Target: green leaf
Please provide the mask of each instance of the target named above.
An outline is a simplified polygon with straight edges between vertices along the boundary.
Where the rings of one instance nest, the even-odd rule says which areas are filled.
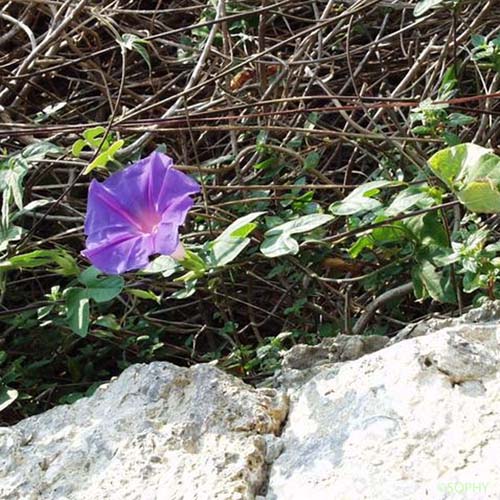
[[[470,116],[460,113],[451,113],[448,117],[447,121],[448,125],[453,126],[463,126],[468,125],[475,122],[476,120],[474,117]]]
[[[157,273],[161,273],[163,277],[168,277],[172,275],[179,269],[180,265],[175,259],[169,256],[165,255],[160,255],[148,264],[149,265],[140,272],[148,274]]]
[[[275,157],[270,157],[254,165],[253,168],[257,170],[263,170],[269,167],[270,167],[274,166],[277,162],[277,158]]]
[[[186,254],[184,259],[180,263],[184,268],[192,272],[196,275],[201,277],[206,271],[207,265],[203,259],[197,254],[191,251],[187,250],[185,252]]]
[[[486,37],[478,34],[472,34],[471,39],[472,43],[475,48],[478,48],[487,46],[487,41]]]
[[[152,70],[149,54],[145,47],[149,42],[141,38],[136,35],[127,33],[127,34],[122,35],[122,42],[125,47],[129,50],[133,50],[137,52],[143,59],[146,63],[150,71]]]
[[[432,156],[428,162],[431,169],[455,194],[459,200],[471,211],[479,213],[500,213],[500,157],[494,154],[491,150],[470,143],[462,144],[441,150]]]
[[[412,128],[412,132],[416,135],[421,136],[432,135],[433,131],[433,129],[434,128],[426,126],[420,125]]]
[[[450,104],[444,103],[435,103],[432,99],[428,98],[420,102],[419,106],[413,110],[413,113],[416,113],[418,117],[421,114],[418,112],[436,112],[448,108]],[[420,117],[426,117],[425,113]]]
[[[428,247],[435,246],[444,248],[448,248],[448,237],[444,226],[436,212],[431,212],[413,217],[401,222],[402,225],[409,230],[415,242],[421,247]]]
[[[86,175],[96,168],[105,168],[108,162],[114,160],[114,156],[122,147],[125,141],[122,140],[117,140],[110,146],[104,151],[99,154],[84,170],[83,175]]]
[[[496,185],[489,179],[485,179],[471,182],[457,194],[459,199],[469,210],[480,213],[500,213],[500,192],[497,185]]]
[[[61,152],[60,148],[47,141],[39,141],[26,147],[19,153],[0,163],[0,190],[3,194],[2,207],[2,223],[6,226],[9,222],[9,206],[12,198],[16,205],[19,209],[23,209],[23,191],[22,182],[33,162],[44,158],[49,153]]]
[[[77,287],[66,289],[65,298],[68,324],[72,331],[81,337],[85,337],[88,332],[90,319],[89,318],[89,295],[87,290]]]
[[[152,67],[149,54],[145,47],[144,46],[139,44],[140,43],[136,43],[135,45],[134,43],[134,49],[142,58],[146,63],[150,72],[152,71]]]
[[[3,204],[8,206],[4,206],[3,211],[5,211],[10,203],[11,199],[13,198],[16,205],[19,209],[23,209],[23,190],[22,183],[24,178],[28,171],[28,168],[20,164],[13,159],[5,169],[5,164],[0,167],[4,167],[0,171],[0,192],[3,192]]]
[[[250,239],[247,236],[258,226],[253,221],[267,212],[260,211],[251,213],[239,218],[228,226],[211,244],[211,248],[210,261],[214,267],[218,267],[223,266],[233,261],[250,243]]]
[[[443,138],[448,146],[455,146],[461,143],[461,141],[460,137],[456,134],[452,132],[448,131],[444,131],[442,135]]]
[[[318,167],[319,162],[321,157],[319,153],[317,152],[310,152],[306,157],[304,161],[304,169],[307,170]]]
[[[443,5],[444,0],[421,0],[415,5],[414,12],[414,16],[417,17],[424,15],[426,12],[432,9],[438,8],[442,3]]]
[[[91,299],[98,303],[102,302],[106,302],[113,299],[122,291],[124,284],[124,280],[119,276],[100,276],[100,271],[91,266],[79,275],[78,281],[83,284],[86,288],[74,287],[67,289],[64,296],[65,300],[68,324],[73,332],[83,337],[87,335],[90,321],[89,314],[89,300]]]
[[[36,250],[31,252],[11,257],[8,261],[2,262],[3,266],[7,267],[11,269],[34,268],[53,263],[54,259],[54,251],[50,250]]]
[[[354,259],[358,257],[365,248],[373,249],[375,244],[374,238],[369,234],[367,235],[363,235],[357,239],[353,245],[349,249],[349,255]]]
[[[30,202],[26,205],[20,210],[14,214],[13,215],[11,220],[14,220],[18,218],[22,215],[26,213],[31,212],[37,209],[38,208],[45,206],[52,203],[54,199],[50,198],[42,198],[44,199],[35,200],[31,202]]]
[[[87,129],[83,132],[83,136],[86,141],[89,145],[95,149],[101,144],[102,140],[102,136],[105,134],[106,130],[103,126],[92,127]],[[103,150],[110,146],[106,138],[102,146]]]
[[[287,235],[277,235],[275,236],[267,237],[260,246],[260,250],[266,257],[271,258],[277,257],[290,254],[295,256],[299,251],[299,245],[297,241]]]
[[[316,112],[311,112],[308,116],[306,122],[304,126],[304,128],[311,130],[313,130],[316,126],[319,119],[319,114]]]
[[[419,188],[412,186],[398,193],[389,206],[384,211],[384,215],[389,216],[394,216],[404,212],[415,205],[424,203],[428,206],[432,205],[434,200],[429,196],[427,192]]]
[[[440,100],[446,100],[447,98],[451,98],[456,88],[458,83],[456,67],[455,65],[451,65],[445,72],[439,89],[438,98]]]
[[[5,251],[7,248],[10,242],[19,240],[21,237],[23,232],[23,228],[16,226],[11,226],[5,229],[0,226],[0,252]]]
[[[10,388],[2,384],[0,386],[0,412],[6,408],[16,400],[18,396],[18,391]]]
[[[38,141],[24,148],[20,156],[25,159],[29,162],[37,161],[45,158],[49,154],[60,154],[63,150],[62,148],[48,141]]]
[[[265,236],[275,236],[283,233],[292,234],[297,234],[311,231],[316,228],[327,223],[335,218],[326,214],[309,214],[311,215],[306,215],[272,228],[265,233]]]
[[[83,139],[78,139],[73,143],[71,151],[72,151],[72,155],[77,158],[79,158],[83,149],[87,146],[88,146],[87,142]]]
[[[6,261],[0,262],[0,270],[4,270],[28,268],[34,268],[44,266],[51,264],[57,264],[59,267],[54,268],[53,271],[65,276],[69,276],[78,274],[78,267],[73,257],[67,252],[61,249],[56,249],[54,250],[36,250],[28,253],[15,256]]]
[[[111,300],[120,294],[123,289],[124,283],[124,279],[120,276],[100,276],[101,272],[92,266],[87,269],[79,276],[78,280],[87,287],[87,296],[99,303]]]
[[[187,298],[191,296],[195,293],[197,280],[195,279],[191,279],[184,282],[185,288],[179,290],[170,295],[171,298],[179,300]]]
[[[389,243],[400,243],[406,239],[409,235],[408,230],[403,223],[399,222],[394,223],[389,225],[376,228],[372,229],[371,236],[374,243],[378,246],[383,245]],[[379,217],[374,222],[380,222],[385,218]]]
[[[79,157],[82,151],[86,146],[93,150],[97,150],[101,146],[101,153],[85,168],[84,175],[85,175],[92,171],[95,168],[100,167],[104,168],[108,162],[114,159],[114,156],[123,145],[125,141],[119,140],[110,145],[108,137],[103,137],[107,130],[101,126],[96,126],[85,130],[83,133],[83,139],[79,139],[72,145],[72,156]]]
[[[160,296],[153,293],[152,291],[133,288],[130,288],[125,291],[130,294],[138,298],[144,299],[147,300],[151,300],[159,304],[160,304],[161,300]]]
[[[297,234],[308,232],[329,222],[335,218],[326,214],[312,214],[306,215],[272,228],[265,233],[265,239],[260,248],[261,252],[267,257],[272,258],[284,255],[290,254],[294,255],[298,253],[299,249],[299,245],[297,241],[290,236]]]
[[[371,198],[379,193],[381,187],[392,186],[402,184],[398,181],[390,181],[383,180],[379,181],[373,181],[363,184],[355,189],[343,200],[330,205],[329,210],[333,214],[342,216],[359,214],[365,212],[374,210],[378,208],[382,205],[378,200]]]
[[[456,303],[456,299],[455,292],[452,286],[450,276],[443,272],[438,271],[434,265],[426,260],[418,263],[412,270],[412,275],[414,278],[414,284],[416,288],[420,288],[420,293],[422,294],[421,288],[423,286],[430,297],[442,303]]]

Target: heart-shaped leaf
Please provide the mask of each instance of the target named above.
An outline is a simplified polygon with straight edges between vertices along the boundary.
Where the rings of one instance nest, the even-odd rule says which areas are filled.
[[[455,194],[461,203],[465,205],[469,210],[479,213],[500,213],[500,158],[490,150],[474,144],[462,144],[441,150],[432,156],[428,162],[431,169]]]
[[[99,276],[100,272],[94,267],[92,266],[87,269],[79,276],[78,280],[87,287],[88,296],[97,302],[105,302],[111,300],[121,293],[124,285],[124,281],[122,277],[118,276]]]
[[[373,181],[365,183],[353,190],[347,197],[340,201],[334,203],[329,207],[329,211],[336,215],[342,216],[353,215],[377,209],[382,205],[379,201],[372,197],[376,195],[380,192],[380,188],[391,185],[393,186],[401,183],[397,181],[392,181],[383,180],[379,181]]]
[[[216,267],[223,266],[231,262],[247,247],[250,242],[250,238],[246,237],[258,226],[253,221],[266,212],[254,212],[239,218],[228,226],[211,244],[211,252],[210,259],[213,266]]]
[[[335,217],[325,214],[312,214],[304,216],[298,218],[275,227],[265,233],[265,239],[260,248],[261,252],[267,257],[271,258],[289,254],[296,255],[299,251],[299,243],[291,236],[294,234],[306,233],[331,221]]]
[[[66,316],[69,326],[73,332],[82,337],[87,336],[89,325],[89,297],[88,290],[76,287],[74,288],[69,288],[66,292],[65,296],[66,306]]]

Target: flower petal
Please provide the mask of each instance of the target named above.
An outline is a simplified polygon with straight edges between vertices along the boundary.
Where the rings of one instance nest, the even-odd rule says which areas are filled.
[[[192,199],[188,196],[184,197],[180,197],[173,201],[163,213],[161,219],[162,223],[170,223],[179,226],[183,224],[186,218],[188,212],[192,207],[194,203]]]
[[[168,157],[160,153],[154,153],[118,172],[113,173],[103,184],[108,191],[113,193],[127,209],[134,218],[140,219],[144,213],[151,213],[156,211],[157,200],[166,175],[172,165],[172,160]]]
[[[169,208],[170,205],[178,203],[182,199],[186,198],[191,194],[197,194],[200,190],[200,185],[193,179],[187,175],[170,167],[165,176],[161,188],[158,192],[156,198],[159,201],[157,207],[160,213],[162,213]]]
[[[152,238],[150,235],[136,235],[128,233],[117,234],[112,238],[101,242],[83,251],[82,255],[88,258],[94,266],[100,270],[109,274],[120,274],[124,272],[145,267],[149,261],[149,256],[154,253]]]
[[[159,253],[165,255],[170,255],[174,253],[179,243],[179,236],[178,225],[168,222],[163,222],[158,225],[157,231],[153,238],[154,238],[154,253]]]
[[[180,240],[176,248],[172,254],[170,254],[170,257],[174,258],[176,260],[180,261],[186,258],[186,251],[181,241],[180,243]]]
[[[103,184],[94,180],[90,183],[88,198],[88,207],[84,227],[85,235],[91,235],[97,233],[102,233],[101,239],[110,233],[122,232],[129,230],[137,230],[139,226],[132,216],[113,195],[105,188]]]
[[[146,266],[150,255],[157,253],[169,255],[175,252],[179,242],[178,228],[184,221],[193,202],[189,195],[200,191],[200,186],[188,176],[172,168],[173,163],[171,158],[157,151],[146,158],[112,175],[103,184],[93,180],[89,190],[88,209],[85,223],[86,249],[82,254],[90,259],[92,263],[102,271],[117,274]]]

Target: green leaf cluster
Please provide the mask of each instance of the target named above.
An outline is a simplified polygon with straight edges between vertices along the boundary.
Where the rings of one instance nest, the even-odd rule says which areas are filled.
[[[67,320],[69,325],[73,332],[83,337],[87,335],[89,329],[90,319],[89,303],[91,299],[97,303],[108,302],[117,296],[122,292],[124,285],[124,281],[122,277],[118,276],[101,276],[98,270],[92,266],[80,274],[78,281],[82,286],[71,287],[65,290],[64,296],[67,313]]]
[[[114,158],[124,144],[123,140],[110,141],[109,136],[106,136],[106,129],[101,126],[96,126],[85,130],[83,133],[83,138],[76,140],[72,147],[72,153],[77,159],[85,148],[90,148],[93,152],[99,149],[99,153],[84,170],[83,175],[86,175],[96,168],[106,168],[108,163],[114,161]]]
[[[470,211],[478,213],[500,213],[500,157],[490,150],[474,144],[462,144],[441,150],[434,154],[427,162],[435,175],[440,178],[457,197],[460,202]]]

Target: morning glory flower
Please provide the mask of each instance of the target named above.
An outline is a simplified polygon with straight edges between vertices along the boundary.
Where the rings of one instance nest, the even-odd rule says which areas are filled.
[[[200,186],[192,178],[173,168],[172,158],[156,151],[149,156],[114,174],[101,183],[93,179],[90,185],[88,196],[88,207],[84,227],[86,237],[86,249],[81,253],[100,271],[110,274],[118,274],[147,266],[150,256],[156,254],[170,255],[181,260],[185,254],[179,239],[179,226],[184,223],[187,213],[194,203],[190,195],[199,192]]]

